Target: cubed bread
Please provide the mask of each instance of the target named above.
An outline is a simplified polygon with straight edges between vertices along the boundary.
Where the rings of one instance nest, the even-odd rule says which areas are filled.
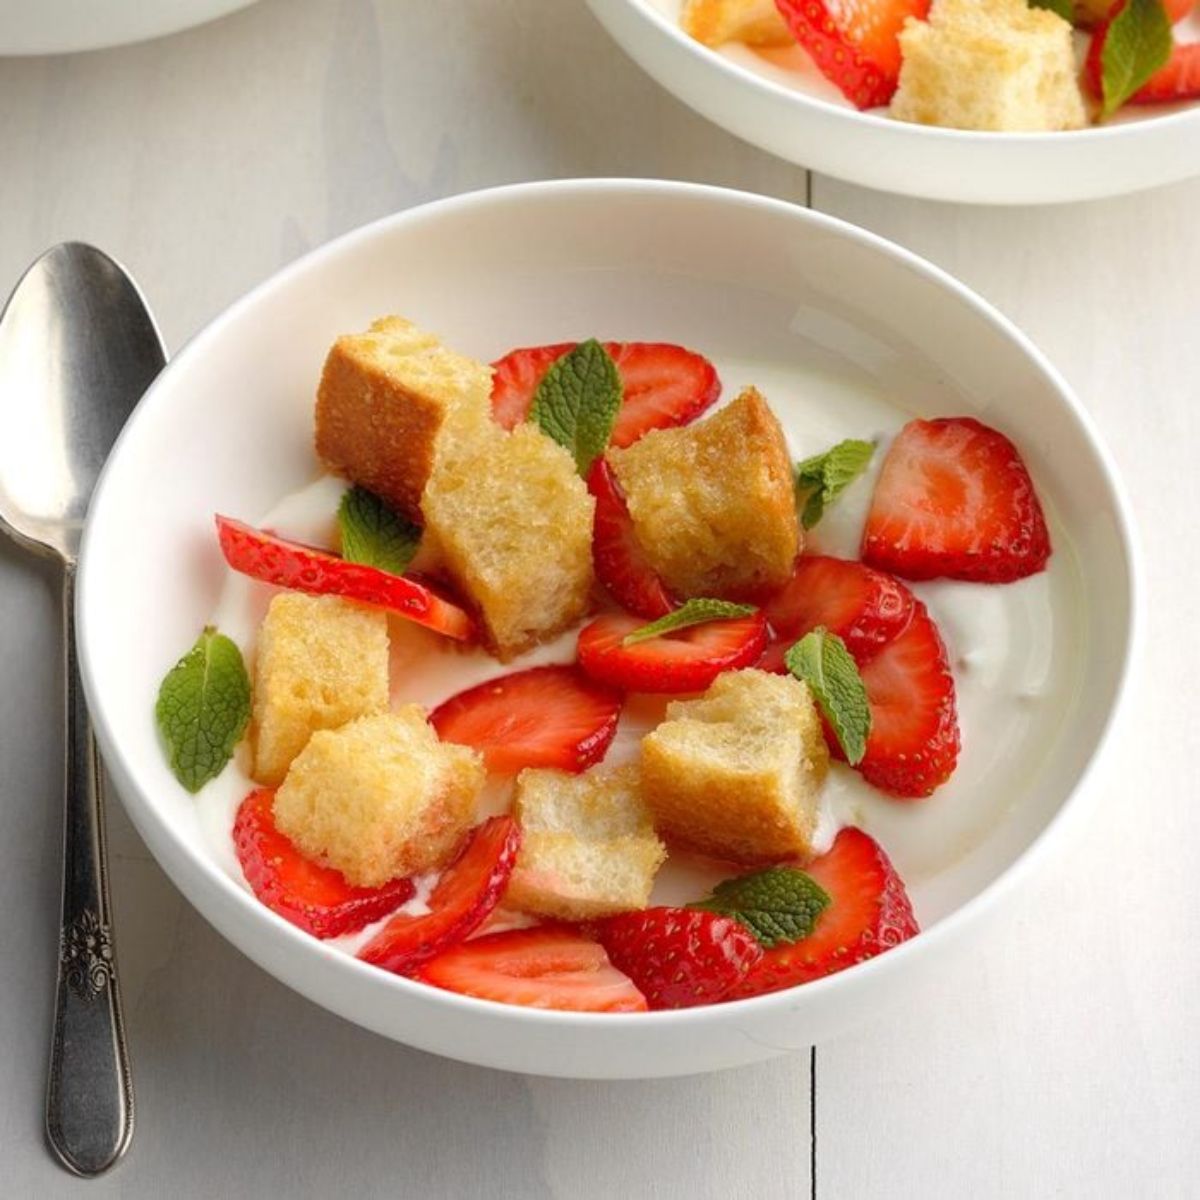
[[[637,538],[650,563],[671,590],[681,597],[751,597],[765,588],[780,586],[789,578],[801,543],[796,509],[792,460],[780,424],[761,395],[752,387],[708,418],[685,427],[652,431],[627,448],[609,450],[607,457],[625,494]]]
[[[646,907],[655,875],[667,855],[640,794],[639,772],[635,763],[617,767],[598,766],[578,775],[555,770],[527,769],[516,779],[515,814],[522,831],[521,849],[505,897],[505,905],[533,914],[578,921]]]
[[[471,825],[476,801],[486,777],[481,756],[469,748],[440,742],[419,705],[408,705],[394,712],[360,718],[336,730],[316,732],[293,763],[274,800],[275,825],[310,859],[340,871],[351,884],[369,887],[443,865],[451,858]]]
[[[281,783],[291,763],[315,730],[336,728],[355,718],[384,711],[388,707],[389,687],[388,670],[389,646],[386,614],[338,597],[286,592],[274,596],[260,630],[255,661],[253,697],[254,778],[269,787]]]
[[[1047,9],[1031,9],[1024,0],[935,0],[927,23],[909,19],[900,35],[902,62],[898,89],[891,103],[891,115],[905,121],[980,131],[1050,131],[1082,128],[1087,122],[1087,110],[1078,77],[1071,24]]]
[[[707,45],[714,47],[734,41],[756,46],[786,45],[794,40],[778,11],[774,0],[685,0],[680,19],[682,27],[690,36]]]
[[[668,840],[717,857],[748,863],[762,863],[809,855],[816,826],[820,789],[828,770],[828,754],[817,710],[806,685],[792,677],[751,669],[721,674],[701,698],[671,702],[664,722],[645,737],[641,745],[642,792],[658,831]]]
[[[572,625],[587,610],[593,578],[591,543],[594,504],[569,452],[528,423],[508,433],[495,429],[463,453],[441,462],[427,486],[423,502],[427,536],[446,571],[480,616],[488,645],[505,661]]]
[[[329,352],[320,382],[316,406],[316,451],[329,468],[383,497],[415,521],[420,521],[420,497],[438,459],[491,424],[491,367],[447,349],[436,336],[422,331],[406,319],[392,316],[375,321],[367,332],[340,337]]]

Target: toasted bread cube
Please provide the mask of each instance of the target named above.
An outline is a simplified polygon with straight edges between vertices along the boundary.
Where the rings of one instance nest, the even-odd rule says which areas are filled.
[[[769,862],[810,854],[817,821],[819,791],[828,771],[828,754],[818,713],[806,685],[794,678],[751,669],[721,674],[702,697],[668,704],[667,719],[643,739],[641,747],[642,792],[659,832],[667,839],[705,853],[745,863]]]
[[[708,46],[715,47],[730,42],[740,42],[754,46],[771,46],[786,45],[794,41],[773,0],[685,0],[680,20],[684,30],[692,37]]]
[[[310,859],[340,871],[351,884],[373,888],[395,878],[439,867],[450,859],[471,825],[476,801],[486,777],[480,754],[466,747],[441,743],[419,705],[408,705],[394,712],[360,718],[336,730],[316,732],[293,763],[274,800],[276,826]]]
[[[801,542],[796,509],[792,461],[780,424],[756,389],[750,388],[712,416],[682,428],[651,431],[628,448],[609,450],[607,457],[625,494],[637,538],[650,563],[671,590],[681,597],[749,597],[765,588],[782,585],[790,576]]]
[[[902,62],[898,89],[891,103],[891,114],[900,120],[962,129],[988,131],[1045,131],[1077,129],[1087,125],[1087,111],[1078,77],[1071,24],[1047,9],[1031,9],[1024,0],[936,0],[927,23],[909,19],[900,35]]]
[[[281,783],[291,763],[315,730],[336,728],[355,718],[384,711],[388,707],[389,687],[388,673],[389,647],[386,614],[338,597],[287,592],[274,596],[261,627],[255,661],[253,694],[254,778],[269,787]]]
[[[385,498],[413,520],[420,521],[420,498],[437,460],[490,425],[491,367],[445,348],[439,339],[400,317],[385,317],[374,322],[367,332],[338,338],[328,355],[319,386],[316,407],[316,452],[329,468]]]
[[[569,452],[528,423],[508,433],[495,429],[465,452],[441,463],[426,488],[424,507],[427,533],[446,570],[480,616],[490,648],[505,661],[566,629],[587,610],[593,578],[591,543],[594,504]]]
[[[655,875],[667,853],[654,832],[650,815],[641,797],[638,767],[634,763],[619,767],[598,766],[578,775],[556,770],[526,769],[517,779],[515,814],[522,831],[521,847],[504,903],[529,913],[570,920],[585,920],[646,907]]]

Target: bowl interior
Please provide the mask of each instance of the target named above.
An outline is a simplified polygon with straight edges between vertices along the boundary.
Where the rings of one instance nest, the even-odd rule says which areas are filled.
[[[917,852],[897,851],[898,867],[914,872],[915,899],[926,926],[948,916],[996,881],[1035,842],[1066,801],[1102,737],[1118,695],[1131,635],[1132,578],[1127,529],[1110,469],[1086,419],[1038,354],[994,312],[936,270],[868,234],[777,201],[686,185],[603,182],[524,186],[468,196],[400,215],[350,235],[302,260],[241,301],[185,348],[143,401],[115,451],[93,505],[81,574],[81,634],[87,686],[100,732],[139,828],[198,868],[203,888],[218,891],[267,932],[275,921],[216,861],[202,840],[195,801],[171,778],[158,743],[151,710],[160,679],[212,614],[225,574],[212,531],[214,510],[253,519],[316,475],[311,440],[312,397],[325,352],[335,336],[390,311],[408,315],[485,360],[517,345],[588,336],[684,342],[722,359],[817,368],[842,386],[871,388],[918,415],[972,413],[1005,429],[1021,446],[1053,518],[1067,613],[1057,650],[1066,682],[1052,720],[1033,727],[1012,760],[988,764],[986,774],[1005,802],[937,871],[926,871]],[[321,948],[297,936],[294,953],[317,955]]]

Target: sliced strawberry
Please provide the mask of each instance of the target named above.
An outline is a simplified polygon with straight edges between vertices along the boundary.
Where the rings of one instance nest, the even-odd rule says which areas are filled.
[[[571,927],[548,925],[481,936],[454,947],[429,962],[418,977],[435,986],[467,996],[533,1008],[595,1012],[645,1012],[646,1001],[630,980],[611,964],[603,947]]]
[[[597,577],[617,602],[634,614],[650,619],[665,615],[678,605],[649,563],[638,541],[623,493],[613,471],[602,456],[597,458],[588,475],[587,486],[596,501],[593,534],[593,557]]]
[[[748,616],[707,622],[627,646],[622,644],[624,637],[645,625],[641,618],[615,613],[602,615],[581,630],[578,642],[578,662],[583,671],[598,681],[626,691],[672,693],[704,690],[723,671],[756,664],[767,642],[766,622],[760,610]]]
[[[428,899],[429,912],[421,915],[398,914],[360,950],[358,958],[398,974],[410,974],[442,950],[472,934],[494,910],[507,885],[519,850],[521,833],[513,817],[499,815],[478,826],[456,860],[445,870]]]
[[[877,955],[920,932],[905,887],[882,848],[869,835],[853,827],[840,831],[830,851],[803,869],[830,895],[830,905],[819,915],[811,935],[796,942],[778,945],[768,951],[726,998],[741,999],[794,986],[840,971]]]
[[[657,907],[608,918],[600,927],[599,936],[613,964],[630,977],[652,1009],[684,1008],[715,1002],[732,990],[763,957],[762,947],[748,929],[736,919],[705,911],[665,907]]]
[[[711,363],[701,355],[676,345],[660,343],[608,343],[603,345],[613,359],[623,384],[623,399],[610,440],[617,448],[630,445],[649,430],[684,424],[696,418],[718,399],[721,384]],[[526,419],[538,386],[550,366],[578,343],[565,343],[547,346],[514,350],[494,364],[492,400],[495,419],[507,429]]]
[[[1166,103],[1200,98],[1200,41],[1186,44],[1176,44],[1167,63],[1147,81],[1145,85],[1131,98],[1130,103],[1140,105]]]
[[[1024,462],[1008,437],[970,417],[909,421],[890,447],[873,495],[862,542],[862,560],[871,566],[914,580],[944,577],[987,583],[1010,582],[1044,570],[1051,548],[1042,508]]]
[[[942,638],[923,604],[916,600],[910,623],[905,631],[859,669],[871,709],[871,726],[864,757],[857,768],[869,783],[900,798],[926,797],[953,774],[960,747],[954,684]],[[836,739],[830,739],[831,749],[838,754]]]
[[[797,41],[807,50],[822,73],[861,110],[889,104],[898,84],[901,62],[898,36],[908,18],[925,19],[931,0],[776,0],[776,6]]]
[[[765,604],[764,612],[775,636],[762,665],[766,669],[784,672],[783,656],[788,647],[820,625],[841,638],[858,663],[867,661],[905,629],[913,611],[913,594],[896,579],[854,561],[816,555],[798,558],[791,580]]]
[[[442,740],[470,746],[483,753],[488,770],[511,775],[527,767],[554,768],[578,773],[602,759],[615,734],[622,703],[620,694],[584,676],[575,666],[559,665],[534,668],[492,679],[455,695],[433,711],[429,719]]]
[[[293,924],[321,939],[353,932],[387,915],[412,897],[415,888],[408,878],[394,880],[377,888],[352,887],[338,871],[317,864],[303,856],[290,840],[276,828],[273,812],[274,790],[261,788],[248,795],[238,808],[233,831],[235,850],[245,877],[258,900]]]
[[[257,580],[306,593],[337,595],[388,610],[458,641],[471,638],[475,627],[467,613],[416,579],[394,575],[370,566],[352,563],[320,550],[252,528],[246,524],[218,515],[215,519],[222,551],[230,567]]]

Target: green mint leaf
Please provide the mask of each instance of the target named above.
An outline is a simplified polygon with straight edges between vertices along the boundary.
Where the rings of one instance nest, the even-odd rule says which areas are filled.
[[[622,644],[628,646],[688,627],[713,621],[749,616],[756,611],[755,606],[733,603],[717,599],[695,598],[688,600],[680,607],[668,614],[636,629],[622,639]]]
[[[581,343],[554,363],[545,374],[534,396],[529,418],[547,434],[571,452],[582,475],[586,475],[593,461],[607,446],[623,394],[622,383],[613,359],[598,341],[591,339]]]
[[[1126,0],[1109,25],[1101,53],[1101,84],[1103,96],[1103,116],[1110,116],[1147,82],[1152,75],[1169,60],[1173,44],[1172,27],[1161,0]]]
[[[823,453],[800,462],[796,468],[796,485],[798,493],[806,497],[801,517],[805,529],[810,529],[817,524],[823,515],[825,507],[865,470],[874,454],[874,445],[866,440],[846,439]]]
[[[1070,23],[1074,24],[1075,13],[1073,0],[1030,0],[1030,7],[1044,9],[1054,13]]]
[[[764,947],[769,949],[781,943],[792,943],[808,937],[817,919],[831,901],[829,894],[807,874],[796,868],[774,867],[724,881],[715,887],[710,898],[687,906],[732,917],[744,924]]]
[[[155,709],[156,720],[167,749],[170,766],[177,779],[192,794],[223,771],[245,730],[251,711],[251,684],[241,654],[235,643],[211,626],[206,628],[190,651],[168,672],[160,688]]]
[[[371,566],[396,575],[402,575],[416,554],[422,531],[376,495],[358,485],[344,492],[337,514],[340,533],[342,558],[347,561]]]
[[[848,762],[854,766],[862,760],[871,726],[871,714],[864,685],[855,663],[841,638],[828,632],[824,627],[817,627],[794,644],[785,654],[785,662],[791,674],[808,685],[819,707],[832,727]]]

